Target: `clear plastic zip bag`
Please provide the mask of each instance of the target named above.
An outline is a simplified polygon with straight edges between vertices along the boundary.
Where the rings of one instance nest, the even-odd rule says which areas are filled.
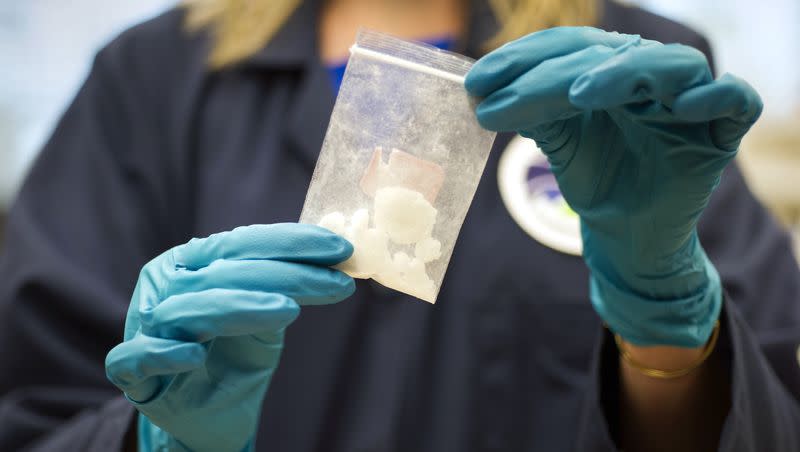
[[[464,89],[463,81],[474,60],[427,45],[406,41],[372,31],[361,30],[351,54],[299,221],[324,226],[349,240],[355,248],[353,257],[336,267],[356,278],[371,278],[384,285],[432,303],[436,300],[459,232],[475,192],[496,134],[480,127],[474,113],[475,102]]]

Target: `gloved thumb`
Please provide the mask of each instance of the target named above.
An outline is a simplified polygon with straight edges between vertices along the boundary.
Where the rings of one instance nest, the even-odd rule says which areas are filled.
[[[728,151],[736,151],[743,137],[757,120],[763,111],[763,103],[758,93],[745,81],[730,74],[725,74],[720,78],[710,83],[688,90],[677,97],[672,107],[673,113],[677,118],[691,122],[701,122],[710,121],[710,133],[715,146]]]

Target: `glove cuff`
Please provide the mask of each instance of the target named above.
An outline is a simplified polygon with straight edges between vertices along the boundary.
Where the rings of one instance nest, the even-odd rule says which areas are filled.
[[[173,439],[168,433],[151,423],[147,417],[139,413],[138,422],[138,429],[137,433],[138,443],[138,452],[161,452],[174,451],[189,452],[189,449]]]
[[[171,435],[154,424],[144,415],[140,413],[138,419],[137,437],[138,441],[138,452],[199,452],[201,451],[191,449],[176,439]],[[251,439],[241,452],[254,452],[254,441]]]
[[[663,299],[656,299],[646,296],[607,278],[602,272],[592,271],[590,279],[590,297],[594,308],[611,330],[630,343],[642,346],[669,345],[683,347],[699,347],[706,343],[720,314],[722,301],[722,288],[719,274],[702,249],[698,246],[699,269],[705,276],[705,284],[686,296]]]

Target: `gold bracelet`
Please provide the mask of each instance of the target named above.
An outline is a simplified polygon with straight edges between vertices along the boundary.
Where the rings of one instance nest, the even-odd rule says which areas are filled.
[[[702,354],[696,361],[686,368],[674,370],[666,370],[650,368],[631,357],[630,353],[626,350],[623,344],[623,340],[618,334],[614,334],[614,338],[621,357],[626,363],[648,377],[663,379],[672,379],[684,376],[699,368],[708,358],[713,353],[718,339],[720,327],[719,320],[715,324],[712,334],[704,349]]]

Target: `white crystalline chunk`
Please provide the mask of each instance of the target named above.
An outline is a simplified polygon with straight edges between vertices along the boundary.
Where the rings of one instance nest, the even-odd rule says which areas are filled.
[[[403,245],[413,244],[431,236],[432,230],[436,220],[437,210],[418,192],[400,187],[386,187],[376,191],[374,202],[375,214],[375,226],[386,232],[393,242]]]
[[[418,242],[415,246],[415,257],[424,263],[427,263],[435,260],[441,257],[441,243],[437,240],[431,237],[428,237]]]
[[[436,220],[437,210],[418,192],[401,187],[388,187],[377,190],[375,198],[374,227],[370,227],[370,212],[366,209],[359,209],[348,218],[341,212],[328,213],[319,221],[319,225],[345,237],[354,246],[354,253],[350,258],[334,267],[356,278],[372,278],[385,285],[429,302],[435,301],[435,284],[426,271],[426,263],[441,257],[441,243],[430,235]],[[413,245],[413,257],[404,251],[390,252],[390,239],[395,245]]]
[[[386,286],[409,294],[432,303],[435,295],[435,285],[428,275],[425,269],[425,264],[420,260],[416,258],[412,259],[406,253],[400,252],[396,252],[390,266],[386,271],[374,277],[377,281]]]
[[[433,290],[434,283],[429,277],[425,269],[425,265],[420,259],[412,259],[408,264],[407,269],[404,275],[404,279],[410,287],[415,287],[417,292],[429,292]]]
[[[356,235],[347,237],[353,245],[354,249],[353,255],[346,261],[335,267],[354,277],[366,279],[382,272],[389,264],[390,259],[388,248],[388,240],[386,235],[383,231],[376,229],[368,229],[360,232]]]
[[[344,230],[343,235],[354,246],[354,253],[349,259],[334,267],[355,278],[369,278],[383,271],[390,264],[390,257],[388,247],[388,238],[384,231],[369,227],[369,212],[365,209],[360,209],[353,214],[348,225]]]
[[[392,261],[395,271],[399,273],[405,273],[412,259],[404,252],[396,252]]]
[[[368,229],[369,225],[369,213],[367,209],[358,209],[352,216],[350,222],[350,228],[352,233],[359,233]]]
[[[335,233],[340,235],[344,235],[345,231],[345,225],[346,221],[345,217],[343,213],[336,211],[328,214],[322,217],[318,224],[320,226],[326,228]]]

